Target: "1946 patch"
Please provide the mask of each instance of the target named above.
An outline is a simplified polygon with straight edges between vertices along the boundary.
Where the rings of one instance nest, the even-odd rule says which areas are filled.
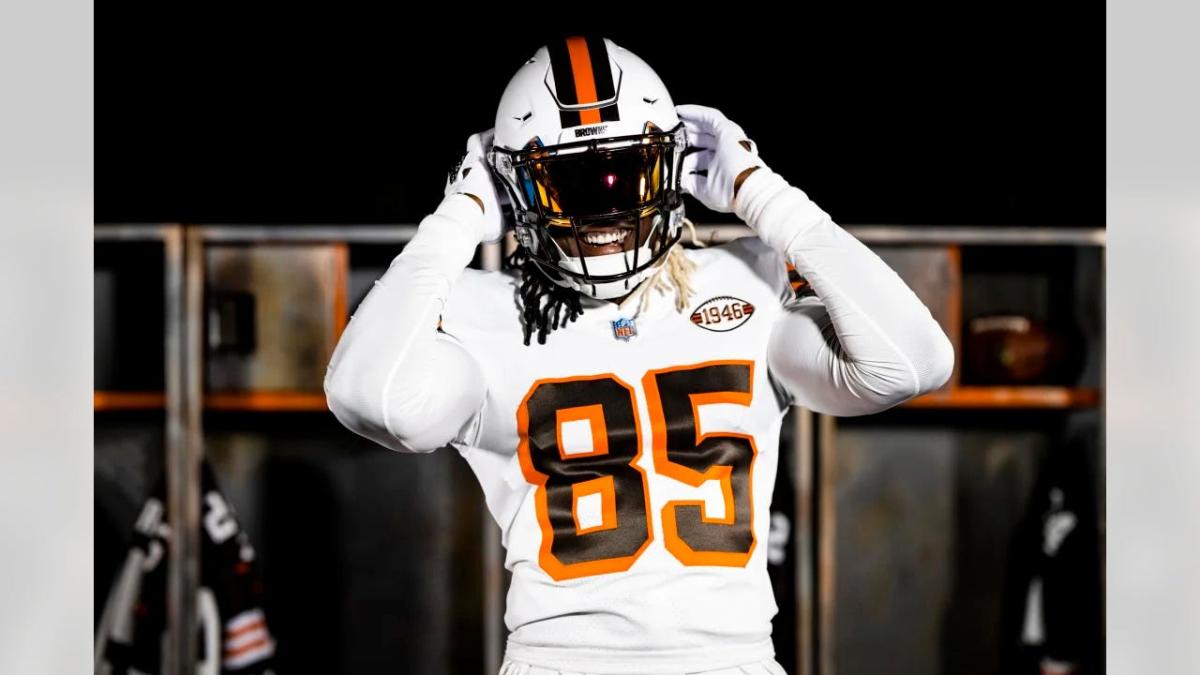
[[[694,324],[704,329],[716,332],[726,332],[736,329],[748,321],[755,309],[751,303],[731,296],[717,296],[702,303],[691,313],[691,319]]]

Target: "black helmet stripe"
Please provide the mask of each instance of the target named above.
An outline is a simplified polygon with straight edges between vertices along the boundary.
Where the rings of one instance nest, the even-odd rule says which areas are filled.
[[[556,40],[547,45],[549,53],[554,84],[558,102],[562,105],[574,105],[579,102],[575,88],[575,79],[572,71],[570,57],[566,40]]]
[[[616,94],[612,72],[606,43],[603,38],[596,36],[586,36],[585,39],[591,64],[591,70],[595,82],[596,100],[603,101],[613,98]]]

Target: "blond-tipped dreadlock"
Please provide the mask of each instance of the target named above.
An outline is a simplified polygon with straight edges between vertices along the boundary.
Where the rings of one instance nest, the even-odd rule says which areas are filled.
[[[675,306],[677,312],[683,312],[691,303],[691,297],[694,292],[691,282],[691,276],[695,269],[695,263],[688,259],[681,243],[676,243],[668,253],[664,263],[652,276],[640,285],[633,293],[641,295],[635,316],[640,315],[648,306],[652,290],[665,295],[673,289],[675,293]],[[693,245],[700,247],[706,246],[699,241],[694,224],[686,216],[682,221],[688,228]]]
[[[524,344],[529,345],[535,327],[539,344],[545,344],[547,335],[560,326],[576,320],[583,313],[578,292],[552,283],[529,257],[523,246],[519,246],[506,260],[507,267],[521,270],[521,282],[517,291],[523,327]],[[668,252],[663,262],[651,277],[642,282],[630,295],[640,295],[635,316],[639,315],[648,307],[652,289],[663,296],[674,289],[676,312],[683,312],[689,307],[694,290],[691,283],[691,276],[695,269],[695,263],[688,259],[681,243],[677,242]],[[694,246],[701,247],[705,246],[698,238],[694,224],[686,216],[682,222],[687,226]]]

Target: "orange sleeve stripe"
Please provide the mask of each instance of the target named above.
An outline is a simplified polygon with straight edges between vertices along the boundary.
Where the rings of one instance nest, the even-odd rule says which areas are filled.
[[[266,626],[264,621],[260,619],[245,624],[235,629],[226,631],[226,640],[232,639],[247,633],[255,631],[264,630]]]
[[[242,646],[235,649],[226,649],[224,652],[224,658],[229,659],[254,650],[259,649],[268,645],[270,641],[266,636],[256,641],[250,642]]]

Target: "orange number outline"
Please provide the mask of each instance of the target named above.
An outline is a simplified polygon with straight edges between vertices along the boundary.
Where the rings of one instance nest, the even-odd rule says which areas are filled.
[[[646,393],[651,420],[654,468],[656,473],[672,478],[693,487],[699,487],[709,480],[718,480],[725,504],[725,518],[708,518],[704,500],[673,500],[666,503],[662,510],[664,545],[674,556],[686,565],[705,565],[743,567],[748,563],[757,543],[754,523],[753,472],[758,453],[754,437],[748,434],[720,431],[701,433],[699,406],[714,403],[730,403],[749,406],[752,400],[754,380],[754,362],[750,360],[718,360],[687,365],[651,370],[643,376],[643,388]],[[731,475],[734,467],[726,465],[712,465],[703,473],[669,460],[667,443],[667,429],[661,396],[656,379],[659,374],[688,370],[694,370],[717,365],[743,365],[749,367],[749,392],[726,391],[689,394],[695,428],[695,446],[708,438],[742,438],[748,441],[752,452],[748,470],[747,483],[751,542],[747,552],[696,551],[679,536],[676,518],[676,508],[683,506],[698,506],[704,523],[730,525],[736,523],[736,516]]]
[[[589,533],[617,528],[617,515],[615,505],[615,480],[611,474],[593,479],[572,484],[572,515],[575,523],[576,533],[580,535]],[[580,522],[577,507],[580,499],[597,493],[601,500],[601,523],[590,527],[584,527]]]
[[[612,372],[596,375],[538,379],[534,382],[522,399],[517,412],[518,434],[518,457],[525,480],[536,486],[535,507],[542,538],[539,554],[539,566],[556,581],[628,570],[654,540],[653,524],[651,519],[649,487],[644,470],[636,464],[642,456],[642,434],[635,390]],[[632,555],[573,563],[562,563],[552,552],[554,532],[549,519],[546,485],[550,476],[535,469],[530,453],[529,438],[528,401],[542,384],[597,380],[610,379],[628,391],[635,428],[636,452],[627,464],[641,477],[645,509],[646,539]],[[560,443],[559,451],[564,460],[596,456],[608,453],[607,435],[602,446],[595,442],[595,428],[593,424],[593,452],[580,455],[567,455],[562,452],[561,439],[561,422],[576,419],[589,419],[591,406],[579,406],[574,408],[562,409],[556,412],[556,441]],[[581,533],[575,508],[576,498],[572,499],[572,509],[578,535],[618,527],[615,505],[615,481],[612,503],[612,528],[591,528]],[[577,411],[579,417],[561,417],[562,411]],[[573,484],[573,496],[578,494]]]

